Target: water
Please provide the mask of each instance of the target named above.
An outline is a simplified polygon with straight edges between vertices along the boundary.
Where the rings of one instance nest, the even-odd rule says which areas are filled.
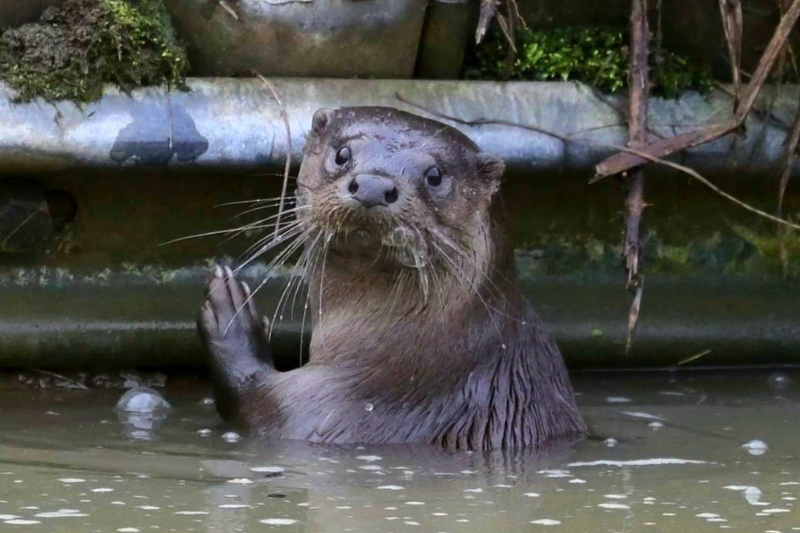
[[[582,410],[596,436],[572,448],[555,448],[536,454],[445,453],[429,447],[389,446],[335,447],[221,438],[227,431],[207,403],[208,387],[201,382],[170,380],[162,392],[173,407],[151,440],[132,438],[113,410],[122,390],[38,390],[0,385],[0,531],[94,532],[209,531],[452,532],[535,531],[594,532],[698,532],[728,530],[755,533],[800,531],[797,502],[800,492],[800,372],[736,372],[576,374],[574,378]]]

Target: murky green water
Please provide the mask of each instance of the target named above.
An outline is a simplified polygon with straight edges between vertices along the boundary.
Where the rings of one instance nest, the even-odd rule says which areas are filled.
[[[163,392],[174,407],[153,440],[133,440],[111,410],[122,391],[0,389],[0,531],[95,532],[203,531],[458,532],[543,531],[586,532],[700,532],[727,529],[749,533],[800,531],[800,371],[715,373],[575,374],[574,379],[584,413],[597,437],[574,447],[535,454],[444,453],[427,447],[335,447],[249,441],[226,442],[217,415],[200,401],[209,394],[205,386],[169,383]],[[741,447],[754,439],[765,442],[767,449]]]

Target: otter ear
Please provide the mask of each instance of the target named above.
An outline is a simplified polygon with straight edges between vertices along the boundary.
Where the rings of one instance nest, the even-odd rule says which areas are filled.
[[[487,153],[481,152],[477,154],[477,166],[479,175],[485,182],[499,184],[502,178],[504,172],[505,166],[504,162],[500,158]]]
[[[322,133],[333,117],[334,111],[328,108],[321,108],[314,113],[312,121],[312,130],[314,134],[319,135]]]

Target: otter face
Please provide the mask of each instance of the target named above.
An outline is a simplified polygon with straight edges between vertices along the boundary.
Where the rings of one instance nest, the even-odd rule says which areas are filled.
[[[315,113],[297,183],[298,205],[303,207],[299,217],[304,225],[335,234],[358,234],[363,242],[403,247],[411,242],[428,253],[444,243],[466,243],[475,241],[469,237],[489,225],[488,209],[498,189],[504,166],[499,159],[480,152],[475,144],[454,128],[438,122],[390,108],[380,107],[356,107],[336,110],[321,109]]]

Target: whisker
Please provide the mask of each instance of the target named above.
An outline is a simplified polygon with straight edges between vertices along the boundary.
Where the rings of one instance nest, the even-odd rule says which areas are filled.
[[[441,249],[435,241],[433,241],[433,245],[452,266],[453,268],[452,273],[460,275],[461,279],[467,282],[475,295],[481,302],[487,311],[490,320],[501,342],[502,349],[506,349],[506,345],[494,315],[494,313],[502,313],[489,305],[480,293],[480,291],[474,286],[473,282],[459,266]]]
[[[213,205],[215,208],[247,204],[256,205],[264,203],[273,202],[278,203],[280,199],[280,195],[275,197],[265,198],[260,198],[245,200],[227,202]]]
[[[262,255],[276,246],[283,243],[287,242],[304,231],[300,221],[295,221],[282,228],[280,234],[276,236],[271,234],[258,240],[250,246],[242,253],[240,257],[251,256],[248,260],[248,262]],[[267,226],[271,228],[271,225]]]
[[[239,218],[252,213],[259,211],[270,209],[274,209],[278,205],[267,205],[265,206],[254,207],[240,213],[234,215],[234,218]],[[283,213],[286,214],[292,213],[300,210],[309,208],[311,206],[304,206],[300,205],[302,206],[297,206],[286,209],[284,209]],[[269,217],[273,219],[277,217],[277,213]]]
[[[262,280],[257,287],[253,290],[240,308],[236,310],[234,316],[224,330],[223,335],[227,333],[229,327],[230,327],[240,311],[250,302],[255,295],[271,278],[270,274],[273,270],[282,265],[285,260],[301,246],[306,242],[301,239],[294,241],[274,259],[271,263],[267,265],[265,274]],[[269,338],[271,338],[272,330],[274,326],[274,319],[270,326]],[[234,272],[240,272],[244,265],[240,265]]]
[[[271,249],[286,242],[290,242],[289,246],[278,253],[278,255],[267,265],[271,265],[280,258],[287,259],[291,252],[287,255],[288,250],[296,251],[296,245],[301,245],[305,239],[296,239],[292,241],[295,237],[302,235],[305,231],[299,225],[284,233],[278,239],[273,240],[262,246],[255,252],[237,268],[237,272]]]
[[[457,254],[467,263],[474,263],[478,259],[477,254],[473,249],[473,256],[469,255],[448,237],[444,234],[434,228],[430,233],[433,235],[450,248]],[[483,280],[487,281],[490,286],[486,288],[492,291],[495,296],[499,296],[504,302],[507,302],[507,296],[487,273],[480,270],[478,272]],[[508,281],[509,281],[507,277],[503,276]]]
[[[223,332],[223,336],[227,334],[228,330],[236,319],[241,310],[245,308],[256,294],[267,282],[270,278],[271,267],[268,264],[264,278],[254,291],[252,291],[243,304],[236,311]],[[278,266],[305,242],[302,240],[296,240],[285,250],[283,250],[279,256],[275,258],[271,264],[278,260],[283,255],[283,259]],[[233,271],[233,275],[241,271],[244,265],[241,265]],[[272,325],[269,326],[272,330]],[[273,268],[277,268],[275,265]]]
[[[219,235],[224,235],[236,232],[242,230],[242,228],[235,228],[233,229],[219,230],[177,238],[163,243],[160,243],[159,246],[162,246],[175,243],[192,239],[212,236]]]
[[[256,221],[255,221],[240,227],[233,230],[233,234],[226,238],[222,243],[226,243],[238,237],[247,232],[262,229],[275,229],[271,221],[272,216]],[[285,227],[291,226],[293,222],[299,222],[296,218],[289,221]],[[252,244],[248,251],[252,249]],[[273,234],[274,238],[277,235]]]
[[[284,311],[281,310],[282,305],[285,306],[288,302],[288,295],[291,291],[292,286],[295,284],[297,271],[300,265],[305,262],[306,257],[308,253],[309,248],[307,245],[306,247],[298,260],[293,267],[289,275],[289,279],[276,306],[276,315],[279,321],[283,321],[284,315]],[[313,242],[315,243],[319,237],[317,237]],[[296,283],[299,288],[300,283]]]
[[[289,280],[283,291],[274,311],[272,323],[270,327],[269,338],[271,339],[273,329],[279,315],[278,314],[283,304],[284,300],[288,293],[289,288],[292,284],[294,280],[294,276],[290,276]],[[315,246],[319,239],[320,232],[317,235],[312,242],[311,247]],[[306,237],[300,244],[304,244],[309,240]],[[281,322],[283,320],[283,316],[281,314],[280,318]],[[309,250],[307,246],[306,251]],[[295,268],[298,266],[295,264]]]

